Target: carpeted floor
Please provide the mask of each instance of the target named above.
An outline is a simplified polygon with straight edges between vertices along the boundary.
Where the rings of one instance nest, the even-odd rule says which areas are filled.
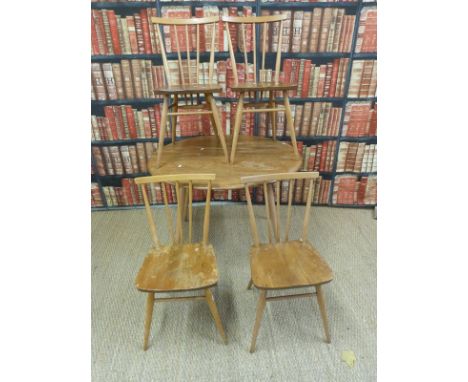
[[[246,287],[250,276],[248,254],[251,238],[245,205],[222,204],[212,206],[210,239],[216,251],[220,281],[214,291],[217,305],[229,340],[228,346],[222,343],[205,302],[195,301],[155,304],[149,348],[145,353],[142,349],[146,294],[136,291],[133,281],[151,243],[144,210],[92,212],[92,381],[165,381],[376,381],[376,221],[371,210],[347,209],[316,207],[312,209],[309,238],[334,271],[335,279],[324,287],[332,339],[332,344],[325,344],[321,320],[316,299],[291,299],[267,303],[254,354],[249,354],[249,349],[258,295],[258,291],[247,291]],[[342,351],[353,350],[357,359],[351,368],[341,360]],[[296,224],[293,229],[299,230],[303,207],[295,207]],[[202,222],[202,210],[197,206],[194,215],[195,221]],[[264,222],[263,210],[257,209],[259,221]],[[162,218],[164,210],[158,209],[157,215]]]

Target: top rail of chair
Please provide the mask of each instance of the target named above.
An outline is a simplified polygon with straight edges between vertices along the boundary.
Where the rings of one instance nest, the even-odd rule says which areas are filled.
[[[207,24],[214,23],[220,21],[219,16],[208,16],[210,17],[195,18],[197,17],[189,18],[175,18],[155,17],[151,17],[151,21],[155,24],[170,25],[194,25]]]
[[[278,14],[280,15],[262,16],[223,16],[222,15],[221,20],[225,22],[238,23],[264,23],[282,21],[287,19],[287,14]]]
[[[290,173],[279,173],[275,174],[259,175],[247,176],[241,177],[241,182],[245,184],[251,184],[278,181],[288,180],[295,179],[311,179],[319,177],[319,172],[292,172]]]
[[[135,178],[135,183],[138,184],[154,183],[165,182],[178,182],[201,181],[206,181],[206,182],[214,180],[217,176],[214,174],[173,174],[169,175],[157,175],[153,176],[139,177]]]

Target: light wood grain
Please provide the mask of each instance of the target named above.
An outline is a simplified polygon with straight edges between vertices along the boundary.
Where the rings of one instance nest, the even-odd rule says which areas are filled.
[[[154,155],[148,163],[149,172],[153,175],[168,176],[203,173],[216,173],[216,178],[212,180],[213,189],[234,189],[245,188],[240,177],[258,175],[293,172],[301,168],[302,160],[294,157],[291,147],[287,142],[275,142],[270,139],[258,137],[240,136],[238,141],[237,158],[234,164],[225,163],[223,149],[219,140],[215,137],[199,137],[178,141],[176,145],[171,144],[164,146],[164,152],[159,169],[156,165],[156,159]],[[231,137],[226,137],[226,145],[230,145]],[[196,188],[203,187],[199,183]]]
[[[261,244],[257,247],[252,247],[250,251],[251,262],[252,279],[255,286],[260,289],[284,289],[288,288],[312,286],[330,282],[333,277],[331,269],[326,262],[322,259],[317,250],[308,243],[297,241],[288,241],[290,242],[271,244]]]
[[[289,132],[291,136],[291,142],[294,154],[298,156],[297,144],[294,132],[291,132],[292,125],[292,116],[288,100],[285,99],[284,108],[276,108],[277,100],[271,97],[281,90],[285,94],[290,90],[297,89],[297,84],[285,83],[279,81],[284,20],[286,19],[285,13],[280,15],[264,16],[239,17],[235,16],[223,16],[228,43],[234,80],[234,84],[230,86],[232,90],[239,93],[239,99],[238,106],[234,122],[233,143],[231,147],[230,162],[235,163],[237,152],[237,139],[242,121],[243,114],[250,113],[261,113],[265,112],[272,113],[273,123],[273,135],[276,140],[276,128],[275,113],[279,111],[284,111],[286,115]],[[233,49],[229,27],[229,23],[240,24],[238,27],[242,47],[247,45],[245,27],[246,23],[250,25],[252,29],[253,47],[252,55],[253,59],[253,82],[245,81],[245,83],[239,83],[237,69],[236,55]],[[276,53],[274,81],[266,81],[264,74],[265,66],[266,28],[270,26],[267,24],[279,23],[278,35],[279,39],[278,44],[279,48]],[[249,108],[243,108],[243,100],[245,96],[256,98],[259,92],[262,99],[264,94],[268,93],[270,96],[269,108],[259,107],[264,102],[249,102]],[[262,24],[263,29],[261,70],[257,66],[257,45],[256,41],[257,25]],[[248,67],[248,59],[247,50],[243,48],[243,54],[246,77],[249,72]],[[257,72],[261,73],[258,79]]]
[[[197,173],[192,175],[182,174],[173,174],[165,176],[158,175],[136,178],[135,182],[141,187],[150,230],[153,240],[153,246],[148,252],[136,277],[135,285],[138,290],[148,293],[144,338],[144,350],[147,350],[152,317],[153,306],[155,302],[181,301],[191,299],[198,300],[204,296],[165,297],[155,300],[154,296],[155,292],[181,292],[205,289],[205,296],[216,325],[225,342],[226,338],[213,297],[208,288],[216,285],[218,278],[215,253],[212,245],[208,242],[210,206],[211,202],[211,181],[216,178],[214,174],[203,174]],[[146,189],[147,185],[153,186],[156,182],[160,184],[163,196],[167,221],[167,227],[172,243],[163,246],[159,241],[157,233],[157,228],[150,206]],[[202,235],[202,242],[193,243],[193,212],[192,208],[193,196],[193,188],[197,183],[207,187]],[[170,182],[175,185],[177,204],[175,231],[173,226],[172,215],[169,209],[166,187]],[[184,208],[188,208],[189,219],[188,242],[184,241],[183,221]]]
[[[251,352],[255,351],[255,345],[265,302],[294,298],[312,297],[316,294],[325,331],[326,341],[330,342],[329,326],[325,308],[325,302],[321,286],[332,281],[333,275],[331,268],[307,239],[310,210],[313,197],[314,181],[318,176],[318,172],[296,172],[290,173],[266,174],[251,176],[246,176],[241,178],[247,193],[247,205],[253,240],[253,244],[250,250],[250,258],[251,278],[248,289],[253,285],[261,291],[311,287],[316,287],[316,293],[303,293],[269,297],[262,301],[266,294],[262,294],[257,307],[257,315],[252,339]],[[298,180],[304,180],[309,183],[301,237],[297,240],[289,240],[289,234],[292,219],[291,212],[292,199],[294,192],[294,183]],[[249,186],[263,187],[264,200],[267,220],[266,225],[269,243],[261,243],[259,239],[258,230],[251,198],[248,194]],[[280,185],[281,181],[289,181],[288,204],[284,240],[281,242],[280,205]]]
[[[256,318],[254,326],[251,344],[250,351],[252,354],[255,350],[256,344],[256,341],[258,334],[266,303],[266,292],[265,290],[261,290],[257,306]]]

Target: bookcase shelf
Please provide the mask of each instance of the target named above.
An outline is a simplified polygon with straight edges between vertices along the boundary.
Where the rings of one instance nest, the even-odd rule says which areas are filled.
[[[333,202],[333,194],[336,176],[354,176],[358,179],[370,176],[376,177],[378,172],[337,172],[338,156],[341,142],[356,142],[370,144],[377,144],[377,136],[363,136],[359,137],[343,136],[343,128],[345,112],[348,103],[355,102],[366,102],[377,103],[377,97],[356,98],[347,96],[350,88],[353,60],[377,60],[377,52],[369,52],[355,53],[361,11],[364,7],[376,7],[378,2],[365,2],[361,0],[353,2],[264,2],[260,0],[236,2],[232,1],[167,1],[157,0],[149,2],[124,2],[120,3],[104,2],[91,2],[91,8],[99,10],[106,9],[111,9],[122,15],[131,15],[143,8],[155,8],[158,15],[161,15],[161,8],[167,6],[190,6],[194,15],[194,7],[202,7],[207,5],[221,7],[252,7],[255,14],[260,15],[262,10],[270,10],[313,11],[314,8],[346,8],[345,15],[356,15],[351,42],[351,48],[349,52],[282,52],[282,59],[311,59],[315,65],[329,62],[335,59],[349,58],[349,63],[345,72],[345,77],[343,97],[314,97],[298,98],[290,97],[290,104],[297,105],[319,102],[332,103],[333,107],[342,109],[337,136],[298,136],[297,140],[305,146],[318,145],[328,141],[335,142],[336,146],[331,171],[319,173],[323,179],[331,181],[327,204],[313,204],[317,206],[326,206],[342,208],[374,208],[376,204],[338,204]],[[150,174],[146,173],[101,176],[97,174],[95,159],[92,154],[92,164],[94,171],[91,181],[97,183],[103,203],[103,207],[93,207],[91,211],[121,210],[142,208],[142,205],[132,206],[108,206],[102,186],[120,186],[121,178],[133,178]],[[124,99],[100,101],[96,100],[91,101],[92,113],[102,115],[105,106],[124,105],[129,105],[135,108],[147,108],[162,102],[161,98],[149,99]],[[158,65],[163,61],[160,54],[124,54],[122,55],[97,55],[91,56],[91,62],[100,63],[117,63],[123,60],[141,59],[150,60]],[[134,145],[138,143],[158,143],[158,138],[137,138],[138,139],[106,140],[91,141],[91,147]],[[215,52],[215,61],[229,59],[229,52]],[[238,98],[215,97],[216,101],[233,103],[238,102]],[[267,52],[266,57],[267,62],[272,63],[276,56],[276,52]],[[254,135],[259,135],[258,114],[255,120]],[[209,60],[209,53],[200,53],[201,62]],[[276,138],[281,141],[290,141],[290,137],[285,135]],[[225,204],[234,202],[223,200],[215,200],[214,204]],[[168,53],[168,59],[177,59],[176,53]],[[243,60],[243,52],[237,52],[235,57]],[[257,52],[257,62],[260,62],[261,52]],[[257,33],[257,46],[260,46],[260,37]],[[191,138],[190,137],[177,137],[177,140]],[[252,58],[252,53],[248,53],[249,62]],[[169,143],[171,138],[166,138],[164,143]],[[195,58],[194,51],[190,58]]]
[[[266,9],[291,10],[295,10],[297,9],[301,10],[305,9],[322,8],[330,8],[334,7],[347,8],[352,8],[354,9],[358,7],[359,1],[354,2],[283,2],[279,3],[269,2],[261,2],[261,8]]]

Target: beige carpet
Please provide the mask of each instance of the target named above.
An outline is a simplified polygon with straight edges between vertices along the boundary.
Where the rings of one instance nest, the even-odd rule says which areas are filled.
[[[144,210],[92,212],[92,381],[372,381],[376,381],[376,221],[372,217],[372,210],[344,209],[316,207],[312,210],[309,238],[334,270],[335,280],[324,287],[333,343],[326,345],[316,299],[291,299],[268,303],[265,312],[257,341],[257,350],[253,355],[248,352],[253,327],[258,291],[247,291],[246,287],[250,277],[248,255],[251,238],[245,205],[224,204],[213,206],[210,239],[215,247],[220,275],[215,297],[229,341],[228,345],[222,344],[207,306],[203,301],[196,301],[155,304],[149,350],[142,350],[146,294],[136,291],[133,280],[151,243]],[[341,360],[341,352],[352,349],[357,359],[351,368]],[[194,219],[202,222],[201,208],[197,206]],[[303,213],[303,207],[295,207],[296,222]],[[260,222],[266,220],[258,208]],[[159,208],[157,216],[164,216]]]

